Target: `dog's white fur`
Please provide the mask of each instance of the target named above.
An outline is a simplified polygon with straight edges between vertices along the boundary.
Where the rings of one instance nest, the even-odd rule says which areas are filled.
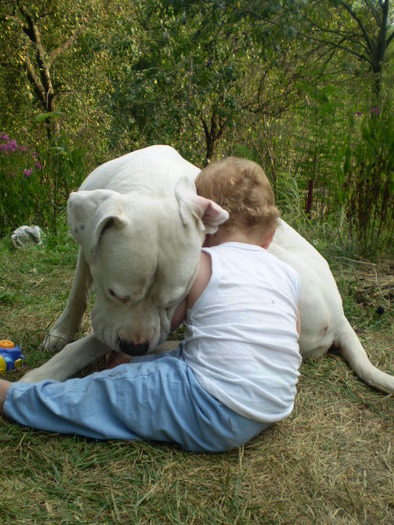
[[[71,194],[68,205],[68,219],[71,232],[81,247],[74,281],[66,308],[51,330],[45,344],[47,349],[61,351],[41,367],[24,376],[24,381],[36,381],[47,378],[64,380],[110,350],[120,350],[133,355],[151,351],[166,340],[175,306],[186,296],[195,275],[205,232],[211,233],[228,218],[226,212],[210,201],[196,196],[193,181],[200,170],[188,162],[169,146],[153,146],[129,154],[100,166],[85,181],[78,192]],[[340,296],[334,279],[326,261],[310,244],[285,222],[281,221],[269,250],[296,269],[302,279],[302,290],[300,299],[301,329],[300,349],[303,357],[322,357],[332,346],[336,347],[359,377],[369,384],[383,391],[394,393],[394,377],[377,370],[370,362],[358,338],[345,317]],[[73,343],[86,307],[92,281],[96,289],[96,299],[92,313],[93,333]]]

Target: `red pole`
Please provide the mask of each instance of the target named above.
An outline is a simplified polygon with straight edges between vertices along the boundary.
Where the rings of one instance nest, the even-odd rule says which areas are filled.
[[[313,179],[310,179],[309,181],[308,192],[306,208],[306,213],[310,218],[310,213],[312,208],[313,194]]]

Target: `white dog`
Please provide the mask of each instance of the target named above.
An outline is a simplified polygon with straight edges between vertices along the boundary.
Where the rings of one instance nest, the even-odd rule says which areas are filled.
[[[194,278],[205,233],[213,233],[228,217],[228,213],[210,200],[196,196],[193,182],[200,170],[185,160],[173,149],[167,146],[151,146],[106,163],[92,172],[77,193],[71,194],[68,204],[68,219],[70,230],[81,247],[74,281],[65,311],[53,326],[45,343],[47,349],[61,351],[41,367],[26,374],[24,381],[37,381],[47,378],[64,380],[110,350],[117,350],[132,355],[140,355],[153,350],[167,339],[174,308],[186,295]],[[269,250],[296,269],[302,279],[302,290],[300,298],[301,330],[300,349],[304,357],[322,357],[334,345],[360,378],[382,391],[394,393],[394,377],[377,370],[370,362],[358,338],[344,315],[341,299],[334,279],[326,261],[311,245],[288,225],[281,221]],[[87,304],[92,281],[96,290],[96,298],[92,313],[93,333],[73,343]]]

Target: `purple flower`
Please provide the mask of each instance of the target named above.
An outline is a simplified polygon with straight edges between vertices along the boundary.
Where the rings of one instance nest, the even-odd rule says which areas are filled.
[[[4,151],[7,155],[10,152],[14,152],[18,147],[16,142],[14,141],[10,141],[8,142],[0,145],[0,151]]]
[[[26,152],[27,150],[25,146],[20,146],[20,151]]]
[[[6,151],[9,152],[13,152],[17,150],[18,148],[18,146],[15,140],[10,140],[6,145]]]
[[[35,165],[36,170],[41,170],[42,166],[41,166],[40,162],[36,162]]]
[[[359,112],[356,112],[356,116],[358,117],[362,116],[362,112],[361,111],[357,111]]]
[[[7,136],[4,132],[4,134],[1,134],[0,137],[1,140],[8,141],[9,139],[8,134]]]
[[[31,176],[33,170],[32,168],[28,168],[24,170],[24,176],[28,178],[29,177]]]
[[[379,107],[371,107],[371,113],[375,114],[376,115],[380,115],[380,111]]]

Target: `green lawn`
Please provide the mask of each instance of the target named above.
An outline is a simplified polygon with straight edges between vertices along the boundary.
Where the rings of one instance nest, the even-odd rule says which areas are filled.
[[[298,396],[294,412],[288,419],[274,426],[240,450],[220,455],[188,454],[173,446],[151,443],[97,442],[81,438],[42,433],[21,428],[4,419],[0,419],[0,523],[9,524],[230,524],[393,524],[393,399],[371,389],[360,381],[339,357],[330,355],[318,361],[307,362],[302,365]],[[7,240],[1,240],[0,248],[0,338],[10,338],[23,346],[27,366],[37,366],[49,357],[39,346],[48,328],[64,307],[70,287],[77,253],[73,242],[64,240],[62,245],[15,251]],[[393,344],[387,273],[387,266],[361,264],[346,260],[332,260],[344,299],[345,308],[374,364],[392,373],[391,355]],[[82,331],[89,331],[89,318],[87,314]],[[384,306],[383,316],[376,313],[377,305]],[[19,375],[8,373],[6,378],[17,379]]]

